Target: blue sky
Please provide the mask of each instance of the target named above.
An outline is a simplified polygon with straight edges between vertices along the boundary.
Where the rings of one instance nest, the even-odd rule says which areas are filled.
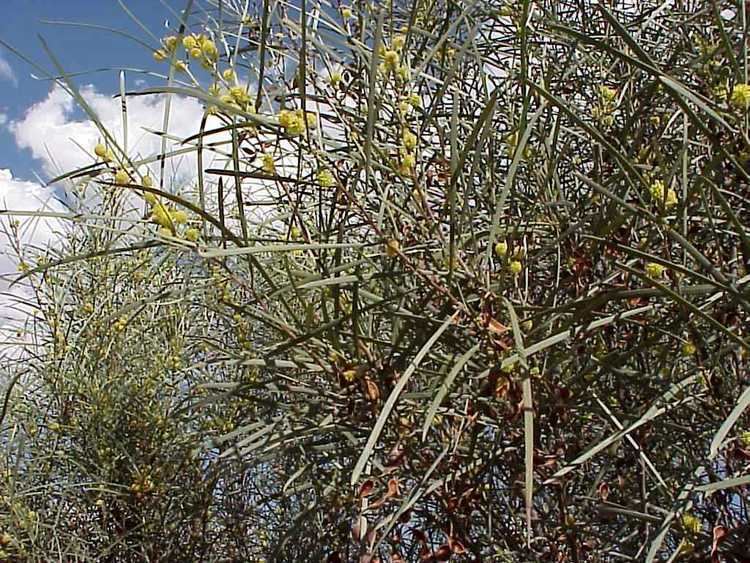
[[[60,20],[108,26],[130,33],[151,44],[151,40],[125,12],[116,0],[3,0],[3,10],[0,19],[0,38],[45,68],[53,71],[54,67],[37,36],[42,35],[67,72],[86,72],[102,68],[114,68],[122,66],[159,70],[146,48],[133,41],[105,31],[44,23],[44,20]],[[4,115],[0,120],[10,122],[20,119],[28,109],[48,96],[51,86],[50,81],[31,78],[33,68],[0,46],[0,56],[10,67],[16,80],[0,75],[0,114]],[[44,177],[39,162],[34,159],[28,150],[20,150],[6,124],[0,123],[0,169],[11,169],[16,178],[32,180],[35,172]],[[126,6],[157,36],[166,35],[165,24],[175,25],[174,18],[168,7],[179,9],[184,8],[184,0],[172,0],[163,3],[159,0],[123,0]],[[118,89],[118,73],[114,70],[77,77],[78,84],[93,84],[99,92],[110,94]]]

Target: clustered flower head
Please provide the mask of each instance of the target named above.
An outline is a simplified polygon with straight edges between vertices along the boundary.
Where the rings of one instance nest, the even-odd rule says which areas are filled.
[[[689,513],[687,513],[682,516],[681,521],[683,527],[688,534],[693,535],[697,535],[701,530],[702,526],[700,520],[695,516]]]
[[[125,185],[130,183],[131,179],[129,174],[126,170],[122,169],[118,169],[115,174],[114,178],[114,182],[119,185]]]
[[[107,148],[103,143],[99,143],[94,147],[94,152],[97,157],[102,159],[105,162],[109,162],[113,160],[114,156],[111,150]]]
[[[663,181],[657,180],[651,184],[649,189],[652,199],[659,204],[663,204],[667,208],[674,206],[678,203],[676,192],[671,188],[667,189]]]
[[[379,50],[379,56],[384,60],[379,66],[379,71],[386,76],[392,73],[403,82],[407,82],[411,75],[411,70],[408,64],[403,62],[402,52],[405,45],[405,36],[401,34],[395,36],[391,42],[390,47],[382,45]]]
[[[203,34],[194,34],[183,37],[182,41],[182,45],[189,56],[194,59],[200,60],[202,67],[208,70],[212,69],[218,59],[219,53],[215,43],[207,36]],[[162,47],[154,52],[154,59],[158,62],[164,61],[175,54],[179,43],[177,36],[167,36],[162,41]],[[176,69],[180,71],[187,71],[187,62],[178,59],[174,64]]]
[[[241,86],[234,86],[229,88],[227,92],[219,98],[223,103],[234,106],[246,111],[253,109],[251,105],[251,97],[247,89]]]
[[[614,118],[613,114],[616,108],[617,91],[614,89],[606,85],[600,85],[598,91],[598,102],[592,110],[592,115],[602,126],[609,127],[614,123]]]
[[[261,158],[261,167],[264,173],[271,175],[275,174],[276,170],[274,159],[273,155],[269,153],[264,153]]]
[[[645,270],[648,276],[652,278],[657,278],[661,277],[666,269],[663,265],[654,262],[650,262],[645,265]]]
[[[321,168],[317,173],[317,180],[319,185],[324,188],[328,188],[334,186],[335,182],[335,178],[329,169],[325,168]]]
[[[503,257],[507,254],[508,248],[508,246],[506,242],[498,242],[495,246],[495,254],[499,257]]]
[[[411,175],[412,172],[416,163],[416,159],[413,153],[406,152],[402,151],[401,160],[399,164],[399,173],[405,176]]]
[[[385,245],[385,252],[388,257],[395,257],[399,254],[400,250],[400,245],[399,241],[395,239],[390,239],[392,240],[387,241]]]
[[[402,143],[404,148],[408,151],[415,149],[417,145],[417,136],[408,129],[404,128],[402,135]]]
[[[186,225],[188,221],[188,217],[186,212],[182,210],[167,206],[157,200],[152,203],[151,216],[151,220],[161,227],[157,233],[162,236],[176,236],[178,226]],[[183,234],[187,240],[194,241],[199,237],[199,232],[195,229],[187,228]]]
[[[684,356],[691,356],[695,354],[696,352],[696,347],[694,343],[690,341],[687,341],[682,344],[681,351]]]
[[[747,110],[750,105],[750,85],[746,84],[736,84],[733,89],[730,98],[730,104],[738,109]]]
[[[300,108],[295,110],[282,110],[278,116],[279,123],[286,133],[293,136],[298,136],[303,134],[308,129],[313,130],[316,126],[316,116],[308,111],[306,115]]]
[[[522,272],[523,268],[522,262],[519,260],[512,260],[509,264],[509,269],[511,273],[515,276],[519,275]]]

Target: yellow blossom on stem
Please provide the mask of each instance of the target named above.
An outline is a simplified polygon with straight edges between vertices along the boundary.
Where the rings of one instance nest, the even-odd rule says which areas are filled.
[[[214,42],[206,38],[202,43],[201,47],[204,54],[209,61],[215,61],[218,57],[218,50]]]
[[[750,105],[750,85],[746,84],[736,84],[731,94],[730,100],[730,104],[736,108],[744,110],[747,110]]]
[[[342,75],[341,72],[335,71],[330,74],[329,78],[329,82],[331,86],[336,87],[338,86],[342,79]]]
[[[120,169],[115,172],[114,181],[115,183],[121,185],[129,184],[131,180],[130,176],[127,171],[123,169]]]
[[[176,36],[169,36],[165,38],[164,38],[163,42],[168,52],[171,52],[175,50],[177,46],[178,42],[178,40]]]
[[[402,144],[407,150],[411,150],[415,148],[417,144],[417,139],[416,135],[407,129],[404,129],[402,136]]]
[[[275,174],[276,170],[274,159],[273,155],[267,153],[262,155],[262,169],[266,174],[271,175]]]
[[[666,268],[662,265],[654,262],[650,262],[645,265],[645,270],[649,277],[653,278],[657,278],[662,276]]]
[[[523,266],[521,262],[517,260],[512,260],[509,264],[509,269],[511,273],[515,276],[520,274],[523,268]]]
[[[95,146],[94,151],[95,155],[99,157],[100,158],[105,158],[107,154],[107,149],[105,145],[100,143]]]
[[[198,240],[200,236],[200,231],[196,228],[191,227],[191,228],[186,229],[184,235],[185,239],[189,241],[194,242]]]
[[[506,242],[498,242],[495,246],[495,254],[499,257],[503,257],[507,254],[508,248],[508,246]]]
[[[326,188],[332,187],[335,183],[335,179],[331,171],[326,168],[320,169],[317,174],[317,180],[320,186]]]
[[[406,153],[402,155],[401,161],[399,167],[399,172],[404,175],[409,175],[412,171],[416,163],[416,160],[414,155],[410,153]]]
[[[187,215],[185,211],[181,210],[176,210],[170,214],[173,222],[173,223],[179,225],[187,223]]]
[[[391,70],[395,70],[398,66],[400,61],[400,57],[398,52],[394,50],[386,50],[383,55],[384,63],[387,69]]]
[[[672,188],[667,189],[664,183],[660,180],[655,180],[650,187],[650,193],[653,200],[660,204],[664,204],[667,208],[676,205],[678,201],[676,193]]]
[[[250,96],[244,87],[236,86],[229,89],[229,93],[232,98],[238,105],[243,106],[247,105],[250,101]]]
[[[617,91],[607,85],[603,85],[599,87],[599,93],[603,101],[610,103],[614,101],[617,95]]]
[[[682,516],[681,521],[683,527],[688,534],[693,535],[698,534],[701,530],[702,526],[700,520],[695,516],[689,513],[687,513]]]
[[[386,243],[385,248],[385,252],[388,257],[395,257],[399,255],[400,249],[400,244],[398,240],[392,239]]]

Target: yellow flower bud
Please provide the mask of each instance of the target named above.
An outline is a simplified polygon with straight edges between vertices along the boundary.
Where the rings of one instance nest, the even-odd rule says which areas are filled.
[[[174,51],[177,46],[177,37],[175,36],[169,36],[165,38],[164,38],[163,42],[168,52]]]
[[[200,231],[196,228],[191,228],[193,227],[186,229],[184,235],[185,239],[189,241],[194,242],[198,240],[200,236]]]
[[[416,135],[407,129],[404,129],[402,136],[402,141],[403,145],[407,150],[411,150],[415,148],[417,144],[417,139]]]
[[[521,262],[517,260],[512,260],[509,265],[509,269],[511,273],[515,276],[520,274],[523,268],[523,266]]]
[[[736,108],[744,110],[747,110],[750,105],[750,85],[746,84],[736,84],[731,94],[730,100],[730,104]]]
[[[508,248],[508,247],[507,243],[503,242],[498,242],[495,246],[495,254],[499,257],[503,257],[507,254]]]
[[[400,57],[397,51],[392,50],[388,50],[383,54],[384,63],[389,70],[395,70],[398,66],[400,61]]]
[[[114,180],[115,183],[121,185],[129,184],[131,179],[127,171],[123,169],[120,169],[115,173]]]
[[[180,225],[186,223],[188,218],[186,212],[182,210],[177,210],[171,213],[171,217],[174,224]]]
[[[399,255],[400,249],[400,242],[394,239],[391,239],[386,243],[385,248],[385,252],[388,257],[395,257]]]
[[[202,50],[207,59],[211,61],[215,61],[218,57],[218,50],[215,44],[211,40],[205,39],[202,44]]]
[[[99,157],[100,158],[105,158],[107,154],[107,150],[106,146],[100,143],[95,146],[94,151],[95,155]]]
[[[319,170],[317,174],[317,180],[321,187],[328,188],[334,186],[335,182],[335,179],[332,173],[328,169],[324,168]]]
[[[655,278],[661,277],[664,272],[666,268],[662,265],[657,263],[650,262],[645,265],[645,270],[648,276]]]
[[[269,175],[275,174],[276,170],[275,165],[274,158],[272,154],[262,154],[262,168],[263,172]]]

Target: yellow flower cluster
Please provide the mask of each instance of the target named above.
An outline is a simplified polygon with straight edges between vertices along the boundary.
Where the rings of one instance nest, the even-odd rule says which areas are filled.
[[[185,211],[168,207],[154,199],[152,204],[151,215],[151,220],[161,227],[157,233],[162,236],[174,236],[176,233],[176,228],[187,223],[188,217]],[[185,230],[184,236],[187,240],[194,241],[199,238],[199,230],[189,228]]]
[[[335,186],[335,179],[333,175],[330,170],[326,168],[321,168],[317,173],[317,180],[319,185],[324,188],[329,188]]]
[[[392,239],[387,242],[385,246],[385,252],[388,257],[397,257],[400,251],[402,249],[398,240]]]
[[[610,87],[605,85],[599,86],[598,94],[599,100],[597,105],[592,110],[592,116],[604,126],[607,127],[611,126],[614,122],[614,118],[613,114],[616,106],[617,91]]]
[[[411,70],[408,64],[402,63],[402,52],[405,45],[405,36],[400,34],[393,38],[389,49],[387,46],[381,46],[379,50],[379,56],[384,60],[379,66],[380,72],[386,76],[393,72],[402,82],[408,81],[411,75]]]
[[[100,143],[95,146],[94,151],[95,155],[100,158],[105,162],[109,162],[113,160],[114,156],[111,150],[107,148],[104,144]]]
[[[203,67],[209,69],[213,67],[219,56],[219,52],[215,43],[208,37],[202,34],[194,34],[183,37],[183,45],[188,53],[192,58],[200,60]]]
[[[688,534],[692,535],[696,535],[701,531],[702,527],[700,520],[695,516],[689,513],[687,513],[682,516],[681,521],[683,527]]]
[[[650,187],[650,193],[653,200],[659,204],[663,204],[667,208],[674,206],[678,203],[676,192],[672,188],[667,189],[664,183],[660,180],[655,180]]]
[[[220,97],[221,102],[236,107],[245,111],[249,111],[253,112],[254,108],[251,104],[252,99],[247,89],[241,86],[232,86]],[[216,92],[216,88],[212,91]]]
[[[127,319],[124,317],[120,317],[113,325],[113,329],[117,332],[123,332],[127,325]]]
[[[746,84],[736,84],[733,89],[729,100],[731,105],[738,109],[744,110],[746,111],[750,105],[750,85]]]
[[[278,116],[279,123],[286,133],[293,136],[298,136],[303,134],[308,129],[312,130],[316,128],[316,119],[315,115],[309,112],[305,113],[300,109],[294,110],[282,110]]]
[[[261,167],[263,172],[269,175],[273,175],[276,173],[276,169],[273,155],[269,153],[264,153],[261,158]]]
[[[686,356],[691,356],[695,354],[696,352],[696,346],[691,341],[687,341],[682,344],[681,350],[683,355]]]
[[[182,44],[189,56],[195,59],[199,59],[203,67],[211,70],[218,59],[219,53],[217,46],[210,38],[202,34],[194,34],[183,37]],[[155,60],[159,62],[166,60],[176,52],[178,45],[178,38],[175,36],[167,36],[162,41],[162,48],[155,51],[153,55]],[[175,61],[175,69],[182,71],[187,70],[187,65],[185,61]]]
[[[125,185],[131,183],[131,178],[129,174],[126,170],[122,169],[118,169],[115,173],[114,178],[114,182],[119,185]]]
[[[645,270],[648,276],[652,278],[657,278],[661,277],[666,269],[663,265],[654,262],[650,262],[645,265]]]
[[[336,87],[339,85],[343,77],[342,78],[342,73],[338,71],[335,71],[330,74],[329,78],[329,82],[331,86]]]

